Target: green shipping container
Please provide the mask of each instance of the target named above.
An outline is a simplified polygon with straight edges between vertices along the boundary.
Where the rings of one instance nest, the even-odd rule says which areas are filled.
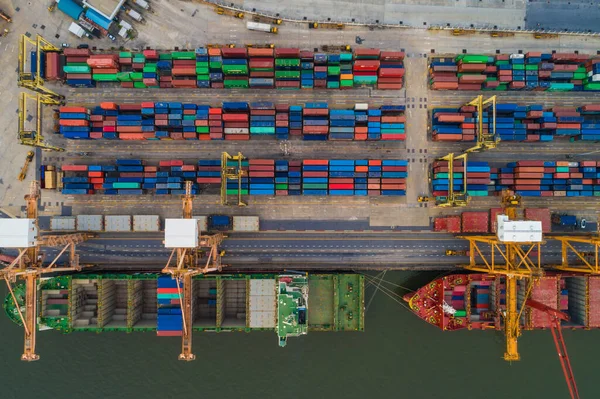
[[[147,88],[147,87],[143,82],[135,81],[134,82],[134,88]]]
[[[238,190],[236,189],[228,189],[227,191],[227,195],[236,195],[238,194]],[[248,190],[246,189],[242,189],[241,191],[242,195],[248,195]]]
[[[157,71],[156,65],[146,64],[143,68],[143,72],[146,73],[156,73]]]
[[[328,75],[339,75],[340,73],[340,67],[338,66],[329,66],[328,69]]]
[[[94,74],[93,76],[93,80],[98,81],[118,81],[117,76],[117,74]]]
[[[549,87],[547,91],[551,92],[558,91],[570,91],[574,89],[574,84],[572,83],[561,83],[551,82]]]
[[[136,189],[140,188],[140,183],[132,182],[114,182],[113,184],[112,182],[113,188],[118,189]]]
[[[275,128],[273,127],[250,127],[250,133],[253,134],[275,134]]]
[[[222,67],[222,62],[215,62],[211,61],[210,63],[209,61],[209,67],[213,69],[221,69]]]
[[[120,81],[132,81],[131,74],[133,73],[129,72],[121,72],[117,73],[117,79]]]
[[[354,75],[353,78],[354,85],[373,85],[377,83],[377,75],[369,76]]]
[[[119,54],[119,58],[132,58],[132,53],[130,52],[120,52]]]
[[[90,73],[92,69],[88,66],[83,66],[68,65],[64,66],[63,71],[66,73]]]
[[[276,58],[275,61],[275,66],[279,66],[294,67],[300,66],[300,59],[296,58]]]
[[[327,88],[330,89],[338,89],[340,86],[339,82],[332,82],[328,81],[327,84]]]
[[[172,57],[172,59],[177,60],[195,60],[196,58],[195,52],[185,52],[177,51],[171,53]]]
[[[525,65],[523,64],[513,64],[512,67],[513,70],[525,70]]]
[[[300,72],[298,71],[275,71],[275,78],[278,79],[284,78],[285,79],[299,79],[300,77]]]
[[[586,79],[587,75],[584,71],[584,73],[576,73],[578,72],[574,73],[573,78],[574,79],[578,80],[582,80]]]
[[[303,189],[327,189],[327,183],[305,183],[301,186],[303,186]]]
[[[222,70],[224,74],[229,75],[236,75],[247,74],[248,70],[247,66],[243,65],[223,65],[223,66]]]
[[[225,79],[224,82],[224,88],[248,88],[249,84],[247,80],[229,80]]]
[[[590,82],[592,83],[588,83],[584,84],[584,90],[600,90],[600,82]]]
[[[159,54],[159,60],[172,60],[172,57],[171,53],[163,53]]]
[[[207,126],[197,126],[196,128],[196,132],[199,133],[209,133],[209,127]]]
[[[207,61],[197,61],[196,63],[196,67],[204,68],[208,68],[209,66],[209,62]]]
[[[275,190],[288,190],[288,184],[276,184],[275,188],[277,189]]]
[[[209,79],[209,75],[207,74],[201,74],[197,75],[197,80],[200,81],[208,81]]]
[[[353,80],[341,80],[340,82],[340,86],[343,87],[353,87]]]
[[[525,65],[525,70],[530,70],[528,71],[534,70],[538,70],[538,65],[533,64],[535,65],[527,64],[529,65]]]
[[[485,56],[487,55],[463,54],[465,55],[460,55],[457,57],[460,61],[461,59],[463,63],[487,63],[491,61],[493,62],[493,57]]]
[[[135,81],[141,81],[143,78],[143,73],[139,72],[131,72],[130,74],[130,78]]]

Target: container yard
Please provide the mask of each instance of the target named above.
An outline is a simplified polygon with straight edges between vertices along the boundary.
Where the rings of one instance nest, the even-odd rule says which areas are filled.
[[[357,141],[374,140],[406,140],[404,106],[394,105],[383,106],[377,109],[369,109],[369,104],[356,104],[353,109],[329,109],[327,103],[308,103],[303,106],[260,102],[253,103],[237,102],[223,102],[221,107],[171,102],[143,102],[139,104],[119,104],[105,102],[92,109],[69,106],[60,107],[59,131],[66,139],[170,140],[248,140],[252,138],[269,137],[284,141],[297,136],[304,140],[353,140]]]
[[[90,88],[110,82],[124,88],[201,88],[234,89],[238,88],[317,89],[345,89],[363,86],[369,86],[381,90],[397,90],[403,87],[404,68],[403,63],[404,53],[399,51],[382,51],[378,49],[356,49],[352,52],[322,53],[296,48],[210,48],[200,47],[192,51],[175,51],[169,52],[147,49],[137,53],[128,51],[105,54],[96,54],[90,49],[65,49],[60,53],[52,52],[44,53],[45,65],[44,78],[49,81],[64,80],[68,86]],[[31,57],[37,57],[37,53],[31,52]]]
[[[231,379],[242,381],[235,395],[257,396],[265,381],[290,379],[280,366],[292,358],[305,396],[393,396],[398,392],[371,382],[391,378],[390,370],[409,370],[401,382],[423,379],[413,369],[440,376],[454,358],[480,365],[469,376],[469,387],[496,399],[488,384],[496,380],[511,381],[510,390],[529,397],[589,397],[597,360],[592,347],[600,325],[599,246],[600,153],[594,147],[600,139],[600,32],[553,31],[530,10],[540,2],[486,1],[475,7],[458,2],[424,5],[363,3],[341,8],[331,2],[230,2],[63,0],[45,5],[0,2],[7,28],[2,38],[6,71],[17,61],[16,83],[5,76],[0,105],[17,112],[5,112],[0,175],[0,275],[6,284],[2,330],[7,339],[2,358],[56,364],[37,378],[47,389],[44,374],[74,387],[73,395],[91,384],[83,376],[71,384],[72,366],[54,363],[65,353],[75,361],[111,355],[109,364],[98,360],[110,383],[115,358],[127,365],[130,387],[114,389],[130,397],[173,395],[163,387],[177,385],[181,396],[199,395],[188,369],[169,374],[151,395],[136,388],[136,380],[157,380],[165,362],[197,360],[227,373],[202,382],[203,391],[232,397]],[[405,397],[450,397],[449,379],[442,376],[440,387],[405,384]],[[493,361],[501,349],[506,362],[522,361],[539,374],[529,381],[514,377],[515,369]],[[559,17],[578,11],[582,21],[596,14],[592,6],[567,4]],[[446,337],[441,330],[492,330],[497,333]],[[357,387],[337,383],[335,395],[321,379],[325,374],[339,381],[362,381]],[[106,333],[117,332],[148,334],[56,335],[45,331]],[[5,396],[14,397],[26,381],[14,379]],[[251,368],[235,366],[240,353],[253,361]],[[13,331],[24,337],[22,346],[13,344]],[[207,334],[203,332],[251,332],[255,334]],[[317,332],[361,332],[361,334],[311,334]],[[291,395],[275,386],[273,396]],[[561,367],[545,367],[558,357]],[[337,366],[329,371],[332,355]]]

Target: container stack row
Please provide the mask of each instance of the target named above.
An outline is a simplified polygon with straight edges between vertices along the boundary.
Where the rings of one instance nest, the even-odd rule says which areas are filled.
[[[182,288],[181,284],[170,276],[159,276],[157,280],[157,303],[158,307],[157,312],[157,336],[182,336],[183,322],[180,299],[179,292]]]
[[[465,54],[458,55],[453,58],[432,58],[430,66],[430,85],[433,90],[530,90],[553,91],[591,91],[600,90],[600,59],[590,55],[571,53],[551,53],[529,52],[528,53],[487,55]]]
[[[406,160],[309,160],[297,161],[262,159],[252,159],[242,161],[242,169],[245,175],[241,182],[242,194],[279,196],[298,195],[397,196],[405,196],[408,164]],[[200,160],[196,165],[186,164],[180,160],[172,160],[160,161],[158,166],[146,165],[140,160],[118,159],[115,165],[63,165],[63,194],[89,194],[102,193],[106,195],[140,195],[149,193],[181,195],[185,193],[184,187],[185,181],[194,181],[192,193],[198,193],[200,188],[206,189],[221,187],[221,160]],[[227,184],[227,193],[231,195],[237,194],[239,189],[237,180],[229,180]],[[227,166],[236,167],[237,163],[233,162]]]
[[[487,211],[464,212],[460,215],[453,215],[434,218],[433,230],[437,232],[460,233],[466,232],[473,233],[496,233],[497,229],[497,216],[505,211],[501,208],[493,208]],[[543,233],[551,233],[551,216],[549,208],[526,208],[523,215],[524,220],[541,221]]]
[[[541,105],[535,105],[521,106],[517,104],[504,103],[496,105],[496,134],[503,141],[547,142],[562,138],[577,140],[595,141],[600,140],[600,104],[592,104],[575,107],[558,106],[546,109]],[[475,141],[478,119],[476,110],[474,106],[465,105],[459,108],[435,108],[431,114],[431,125],[432,137],[434,141]],[[485,109],[482,116],[484,134],[493,132],[493,118],[491,109]]]
[[[118,82],[123,88],[270,88],[305,89],[317,88],[340,89],[364,86],[369,86],[381,89],[401,89],[403,85],[404,68],[403,64],[404,52],[382,51],[378,49],[357,49],[353,51],[332,54],[304,51],[297,48],[198,48],[194,51],[183,51],[161,52],[149,48],[140,52],[127,52],[95,54],[89,49],[64,49],[63,53],[43,53],[44,71],[49,80],[66,79],[67,84],[76,87],[94,87],[97,82]],[[32,58],[37,57],[37,53],[31,53]]]
[[[267,102],[223,102],[221,107],[174,102],[143,102],[139,104],[117,104],[113,102],[104,102],[92,109],[76,106],[63,106],[59,108],[59,132],[67,139],[171,140],[248,140],[253,137],[267,136],[286,141],[290,136],[299,136],[306,140],[405,140],[405,105],[385,105],[377,109],[369,109],[368,104],[357,104],[351,109],[330,109],[326,102],[308,103],[303,106],[292,106]]]
[[[535,197],[585,197],[600,196],[600,162],[592,161],[569,162],[565,161],[519,161],[517,162],[509,163],[504,167],[492,169],[492,178],[494,182],[494,190],[498,192],[504,189],[512,189],[522,196]]]
[[[487,162],[475,162],[469,161],[465,169],[464,161],[454,161],[453,168],[453,173],[454,193],[464,192],[465,186],[467,194],[472,197],[479,196],[488,196],[488,186],[491,181],[490,167]],[[440,199],[448,196],[449,186],[449,174],[448,161],[435,161],[432,165],[433,178],[432,181],[432,192],[433,196]],[[466,182],[465,179],[465,171],[466,173]]]

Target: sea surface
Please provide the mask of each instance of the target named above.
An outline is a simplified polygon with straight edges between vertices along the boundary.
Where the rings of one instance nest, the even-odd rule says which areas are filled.
[[[502,360],[504,341],[502,333],[493,331],[476,331],[442,332],[417,318],[407,310],[394,294],[403,295],[404,289],[387,284],[390,296],[369,286],[366,297],[365,333],[310,333],[305,337],[289,338],[287,348],[278,347],[277,336],[272,332],[234,333],[195,333],[193,343],[197,361],[187,363],[176,360],[180,350],[180,338],[158,337],[150,333],[75,333],[64,335],[55,331],[39,331],[37,345],[40,361],[32,363],[21,362],[22,344],[22,329],[10,321],[3,313],[0,317],[0,378],[3,382],[0,399],[91,398],[95,399],[138,398],[191,398],[222,399],[259,398],[263,399],[316,398],[372,399],[377,398],[509,399],[565,398],[569,397],[550,331],[525,331],[519,341],[522,361],[510,364]],[[578,330],[564,333],[581,398],[600,398],[600,330],[588,331]],[[437,273],[387,272],[384,280],[403,287],[417,288],[434,277]],[[0,292],[3,299],[7,289],[2,285]]]

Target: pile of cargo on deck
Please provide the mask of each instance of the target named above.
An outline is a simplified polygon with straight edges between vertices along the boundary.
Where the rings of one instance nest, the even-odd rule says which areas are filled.
[[[469,161],[465,169],[464,163],[461,159],[453,162],[453,173],[454,193],[464,192],[466,184],[466,191],[469,196],[488,196],[488,186],[491,182],[490,177],[490,168],[487,162],[477,162]],[[437,160],[432,165],[432,193],[434,197],[447,197],[449,189],[449,174],[448,161]]]
[[[352,52],[330,54],[301,50],[297,48],[251,48],[198,48],[194,51],[181,51],[165,52],[149,49],[134,53],[126,51],[111,53],[94,54],[90,49],[66,49],[61,53],[45,53],[46,67],[40,72],[49,80],[65,79],[67,84],[74,87],[94,87],[97,82],[119,82],[121,87],[130,88],[286,88],[290,89],[309,88],[343,89],[355,87],[368,86],[383,90],[388,89],[399,90],[403,85],[404,68],[403,64],[404,52],[382,51],[378,49],[356,49]]]
[[[505,189],[511,189],[521,196],[536,197],[583,197],[600,196],[600,162],[594,161],[569,162],[565,161],[519,161],[511,163],[501,168],[492,168],[492,178],[494,182],[494,191],[499,192]]]
[[[557,106],[544,110],[543,105],[523,105],[502,103],[496,105],[496,134],[503,141],[547,142],[555,139],[566,138],[573,140],[600,140],[600,104],[591,104],[578,107],[571,107]],[[478,117],[475,106],[465,105],[459,108],[434,108],[431,113],[431,128],[433,141],[475,141],[478,122]],[[482,112],[483,134],[493,133],[493,116],[491,108],[487,108]]]
[[[276,196],[296,195],[375,196],[380,195],[405,196],[408,164],[407,160],[328,160],[324,159],[298,160],[249,159],[243,161],[242,166],[245,175],[242,179],[241,189],[243,195],[265,195]],[[197,194],[219,188],[221,184],[221,160],[199,160],[196,165],[185,163],[181,160],[160,161],[157,165],[149,165],[138,159],[117,159],[116,164],[92,165],[61,165],[64,172],[62,194],[140,195],[149,193],[181,195],[185,193],[184,186],[186,181],[193,181],[192,193]],[[238,194],[238,180],[227,180],[227,194]],[[237,163],[229,161],[228,166],[237,167]]]
[[[248,140],[252,137],[273,137],[279,140],[287,140],[292,136],[297,136],[305,140],[405,140],[405,105],[386,105],[376,109],[369,109],[369,104],[357,104],[351,109],[329,109],[327,103],[308,103],[303,106],[276,104],[269,102],[223,102],[221,107],[173,102],[143,102],[139,104],[118,104],[111,102],[105,102],[94,108],[67,106],[60,107],[59,129],[65,138],[74,139],[166,140]]]
[[[411,309],[424,320],[444,330],[474,329],[493,330],[493,328],[502,328],[504,317],[495,317],[498,313],[502,314],[506,309],[506,290],[505,277],[489,274],[452,274],[428,283],[419,289],[411,301]],[[600,328],[600,276],[549,273],[536,281],[531,288],[530,298],[568,314],[571,320],[561,322],[562,328]],[[524,307],[520,323],[524,329],[551,328],[551,317],[546,313],[524,306],[529,281],[525,279],[518,280],[517,303],[519,309]]]
[[[502,208],[493,208],[488,211],[474,211],[464,212],[460,215],[454,215],[438,217],[434,218],[433,229],[436,232],[463,233],[496,233],[497,229],[497,216],[505,213]],[[526,208],[521,216],[518,214],[517,220],[529,220],[542,222],[542,233],[551,233],[551,216],[549,208]]]
[[[528,52],[524,54],[504,54],[490,55],[460,54],[453,57],[433,57],[430,66],[430,87],[435,90],[470,90],[474,91],[487,90],[585,91],[600,90],[600,57],[590,55],[573,53],[552,53]]]

